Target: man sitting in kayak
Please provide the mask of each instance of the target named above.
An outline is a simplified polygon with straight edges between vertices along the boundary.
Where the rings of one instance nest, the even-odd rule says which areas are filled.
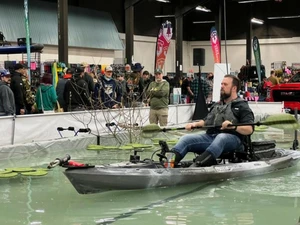
[[[193,128],[200,127],[209,126],[213,128],[208,128],[205,134],[189,134],[181,137],[179,141],[172,149],[175,154],[175,165],[179,163],[181,159],[183,159],[188,152],[194,152],[200,154],[200,155],[196,157],[195,162],[192,166],[202,167],[209,166],[216,164],[216,159],[223,153],[229,152],[242,148],[245,137],[253,133],[254,129],[252,125],[238,126],[231,126],[234,124],[254,123],[254,115],[248,104],[248,102],[238,97],[237,94],[241,87],[241,82],[236,76],[230,75],[225,75],[221,85],[221,89],[220,102],[215,103],[211,108],[207,116],[202,120],[192,123],[188,123],[185,127],[186,130],[192,130]]]

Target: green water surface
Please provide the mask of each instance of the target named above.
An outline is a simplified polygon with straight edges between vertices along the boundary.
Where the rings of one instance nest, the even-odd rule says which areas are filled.
[[[162,225],[166,224],[175,225],[251,225],[296,225],[300,215],[300,164],[295,167],[262,176],[248,178],[182,186],[169,188],[163,188],[148,190],[126,191],[113,191],[104,193],[88,195],[79,195],[63,174],[63,169],[58,167],[54,168],[44,177],[18,177],[11,179],[0,179],[0,225],[102,225],[106,224],[123,225]],[[83,150],[72,152],[72,158],[83,162],[106,163],[125,160],[129,158],[130,151],[123,151],[105,150],[100,153]],[[22,166],[46,166],[50,159],[54,159],[57,155],[37,155],[7,162],[1,162],[1,167]],[[258,134],[257,139],[264,135],[275,136],[282,146],[291,146],[292,140],[292,134],[281,134],[271,131]],[[147,151],[141,154],[148,157],[153,152]]]

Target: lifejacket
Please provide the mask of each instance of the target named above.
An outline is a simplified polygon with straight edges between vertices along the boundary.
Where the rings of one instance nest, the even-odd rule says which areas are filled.
[[[234,107],[235,104],[239,102],[246,102],[244,99],[238,98],[226,104],[224,104],[221,102],[215,103],[211,108],[210,112],[206,118],[205,120],[205,124],[206,126],[210,126],[211,125],[216,126],[216,128],[208,129],[207,132],[210,133],[220,133],[220,127],[225,120],[231,121],[234,124],[239,122],[238,117],[238,111],[239,109]]]

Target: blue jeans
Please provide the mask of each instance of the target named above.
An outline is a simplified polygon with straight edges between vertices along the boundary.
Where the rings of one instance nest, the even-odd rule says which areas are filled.
[[[177,144],[173,148],[173,150],[178,152],[183,157],[189,152],[193,152],[201,154],[205,151],[209,151],[216,159],[223,153],[230,152],[242,148],[242,143],[240,138],[235,135],[226,133],[212,134],[208,134],[189,134],[181,137]]]

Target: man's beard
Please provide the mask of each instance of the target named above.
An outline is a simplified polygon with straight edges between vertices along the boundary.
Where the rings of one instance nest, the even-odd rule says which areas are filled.
[[[229,98],[231,95],[230,93],[226,93],[221,91],[221,95],[220,96],[221,100],[225,100]]]

